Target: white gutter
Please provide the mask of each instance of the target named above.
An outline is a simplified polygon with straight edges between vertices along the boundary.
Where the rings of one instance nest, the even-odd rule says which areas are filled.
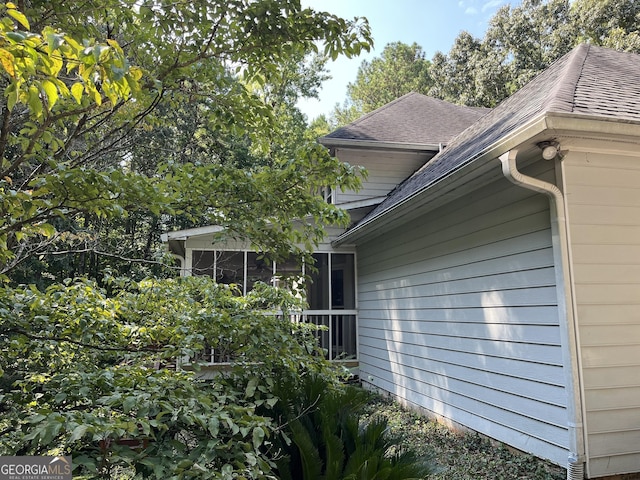
[[[355,148],[353,149],[364,148],[370,150],[374,150],[379,149],[387,151],[391,150],[406,151],[415,151],[419,152],[426,151],[437,152],[442,149],[442,144],[431,144],[415,143],[399,142],[351,139],[331,138],[322,137],[317,141],[322,145],[330,149],[341,148]]]
[[[477,170],[490,170],[496,167],[487,163],[494,161],[500,154],[525,142],[548,128],[546,114],[541,114],[513,132],[491,145],[479,154],[477,158],[465,163],[460,169],[450,172],[432,184],[418,190],[377,216],[355,226],[347,231],[332,242],[335,246],[348,241],[353,242],[363,237],[371,230],[381,231],[388,219],[401,217],[405,212],[414,210],[417,206],[415,202],[420,197],[424,195],[425,190],[429,190],[433,198],[442,198],[442,195],[455,189],[460,175],[469,174],[471,179],[478,174]],[[427,162],[427,165],[438,158],[437,156]]]
[[[491,162],[503,153],[524,143],[531,140],[543,132],[551,133],[553,136],[578,134],[581,139],[587,134],[591,134],[601,138],[605,138],[610,135],[627,136],[636,143],[640,135],[640,121],[624,120],[606,117],[597,117],[572,113],[543,112],[485,149],[476,158],[465,164],[460,170],[449,173],[432,184],[413,193],[387,210],[377,216],[355,226],[347,231],[332,242],[335,246],[348,241],[352,243],[364,237],[371,231],[381,232],[390,217],[394,219],[415,208],[417,197],[424,197],[425,190],[429,190],[433,198],[438,198],[444,193],[455,187],[455,177],[466,171],[472,170],[486,162]],[[470,172],[472,176],[478,173]],[[430,162],[439,157],[435,156]],[[367,142],[373,144],[378,142]]]
[[[502,154],[499,158],[502,164],[502,172],[507,179],[520,187],[544,194],[550,198],[551,212],[552,241],[558,294],[558,307],[560,314],[564,313],[565,321],[560,317],[560,332],[563,345],[568,345],[568,354],[563,350],[564,369],[570,373],[567,383],[567,389],[572,399],[567,406],[570,453],[568,457],[567,480],[584,479],[584,466],[586,459],[583,414],[584,405],[580,379],[581,368],[578,348],[576,308],[572,277],[567,227],[565,198],[562,192],[556,185],[525,175],[518,171],[516,162],[518,151],[514,149]]]

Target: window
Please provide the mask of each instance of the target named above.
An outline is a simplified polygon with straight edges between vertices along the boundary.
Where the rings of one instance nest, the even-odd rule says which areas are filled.
[[[335,196],[334,191],[332,187],[324,187],[320,188],[319,194],[325,201],[326,202],[330,204],[335,204]]]
[[[274,264],[257,252],[233,251],[213,251],[193,250],[192,255],[192,275],[215,277],[216,282],[226,284],[235,284],[240,287],[241,293],[245,294],[253,289],[256,282],[261,281],[267,283],[272,283],[274,279]]]
[[[213,277],[214,261],[214,251],[194,251],[192,259],[192,271],[193,275],[202,276],[206,276]]]
[[[318,337],[321,347],[326,350],[328,358],[334,360],[357,358],[357,319],[355,285],[355,256],[351,253],[313,253],[314,268],[301,267],[299,262],[294,259],[276,263],[269,261],[257,252],[241,251],[212,251],[195,250],[192,252],[193,274],[214,276],[217,282],[228,284],[237,284],[244,294],[251,291],[256,282],[260,281],[295,290],[304,289],[309,307],[296,320],[323,325],[325,329],[318,332]],[[213,359],[214,355],[210,352],[209,356]]]
[[[273,263],[262,256],[254,252],[247,252],[246,271],[246,291],[248,292],[253,289],[254,284],[257,282],[261,282],[271,284],[274,278],[274,267]]]
[[[237,284],[243,286],[244,284],[244,252],[225,251],[215,253],[215,270],[216,274],[215,278],[216,282],[224,284]]]
[[[317,253],[312,255],[315,261],[315,269],[310,271],[307,283],[307,297],[309,308],[303,316],[303,320],[325,326],[328,330],[318,332],[320,344],[327,352],[328,358],[333,360],[357,358],[356,330],[357,320],[355,288],[355,262],[353,254]]]

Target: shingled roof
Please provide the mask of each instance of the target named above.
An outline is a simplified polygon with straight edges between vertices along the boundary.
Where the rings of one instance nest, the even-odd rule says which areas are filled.
[[[341,140],[433,145],[447,144],[450,140],[489,111],[489,109],[461,106],[423,95],[415,92],[411,92],[387,104],[320,139],[320,143],[330,146]]]
[[[584,44],[573,49],[526,85],[472,125],[450,142],[447,148],[437,155],[396,188],[383,202],[361,221],[360,225],[369,222],[410,197],[427,189],[441,179],[475,160],[506,136],[513,133],[530,121],[546,113],[558,113],[584,115],[629,121],[640,121],[640,55],[612,50]]]

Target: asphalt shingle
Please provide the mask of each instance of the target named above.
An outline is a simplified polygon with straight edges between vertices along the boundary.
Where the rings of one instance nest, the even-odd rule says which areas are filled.
[[[370,221],[416,193],[428,188],[439,180],[476,159],[502,138],[544,113],[571,113],[640,121],[640,55],[621,52],[584,44],[575,48],[557,61],[521,89],[477,121],[452,140],[444,151],[437,155],[390,193],[388,197],[365,218],[361,223]]]
[[[341,128],[322,138],[319,142],[330,146],[333,140],[355,140],[432,145],[446,144],[454,137],[489,111],[489,109],[467,107],[453,104],[417,93],[411,92]]]

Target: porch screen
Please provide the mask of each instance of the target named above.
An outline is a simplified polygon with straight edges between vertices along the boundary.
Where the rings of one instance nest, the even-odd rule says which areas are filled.
[[[330,359],[357,359],[356,340],[357,316],[355,290],[355,266],[354,253],[313,253],[314,267],[302,266],[294,259],[275,263],[268,261],[258,253],[247,251],[207,251],[195,250],[192,255],[193,263],[192,274],[214,276],[217,282],[238,285],[240,292],[244,294],[252,290],[256,282],[260,281],[284,288],[297,289],[303,287],[306,292],[308,308],[296,316],[296,320],[314,323],[327,328],[318,332],[318,340]]]

